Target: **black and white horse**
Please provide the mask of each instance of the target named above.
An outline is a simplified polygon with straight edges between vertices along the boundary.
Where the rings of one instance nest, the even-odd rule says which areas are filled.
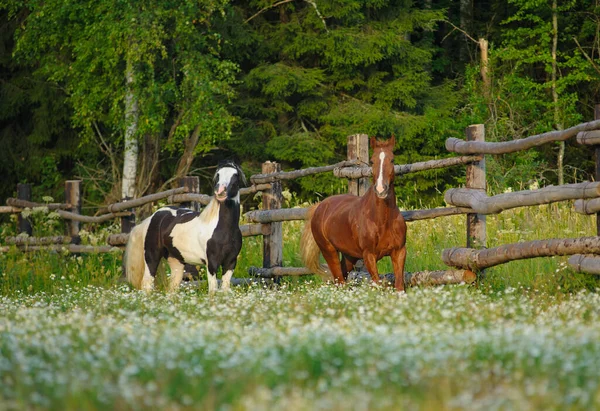
[[[207,206],[199,213],[186,208],[170,207],[163,207],[134,228],[130,234],[124,257],[124,266],[127,280],[136,288],[148,291],[154,288],[154,281],[161,258],[166,258],[171,269],[169,291],[174,291],[181,284],[185,265],[202,264],[207,266],[208,276],[208,289],[211,294],[218,286],[216,274],[220,266],[222,270],[222,290],[229,290],[230,282],[242,244],[242,236],[239,228],[240,208],[240,184],[246,185],[245,177],[240,167],[232,162],[224,162],[219,165],[214,177],[214,195]]]

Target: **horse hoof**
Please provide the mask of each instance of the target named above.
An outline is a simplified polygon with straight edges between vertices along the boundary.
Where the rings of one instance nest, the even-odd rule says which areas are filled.
[[[407,297],[407,295],[406,291],[402,290],[403,291],[397,291],[397,293],[396,294],[399,299],[402,299]]]

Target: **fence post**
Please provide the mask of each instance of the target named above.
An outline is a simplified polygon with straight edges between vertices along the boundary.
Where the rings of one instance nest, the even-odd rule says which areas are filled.
[[[482,214],[470,213],[467,216],[467,248],[484,248],[487,246],[486,237],[486,216]],[[486,183],[485,160],[485,156],[481,160],[467,165],[466,182],[466,188],[482,190],[485,194],[487,187]],[[470,125],[466,130],[466,141],[476,141],[485,142],[485,128],[483,124],[476,125]]]
[[[263,235],[263,267],[268,268],[282,266],[283,254],[282,222],[274,222],[270,224],[270,235]],[[271,184],[271,189],[262,192],[262,209],[267,210],[280,209],[281,207],[283,198],[281,181],[276,181]],[[268,161],[262,164],[262,173],[267,174],[281,171],[281,165],[275,162]]]
[[[65,203],[72,205],[70,210],[72,213],[81,214],[82,199],[81,196],[81,188],[82,180],[67,180],[65,183],[64,194],[65,192]],[[68,235],[72,237],[72,242],[77,244],[80,242],[79,239],[80,221],[71,220],[67,223],[68,231]]]
[[[130,209],[126,211],[130,211],[132,213],[128,216],[125,216],[121,217],[121,233],[130,233],[131,231],[135,226],[136,225],[135,220],[135,209]],[[126,197],[121,200],[124,201],[128,201],[133,199],[130,197]]]
[[[31,184],[23,184],[19,183],[17,186],[17,198],[21,200],[31,201],[32,196],[31,195]],[[21,217],[23,216],[19,212],[18,219],[19,233],[27,233],[30,237],[33,233],[30,221],[26,218]]]
[[[595,145],[594,149],[595,153],[595,180],[600,182],[600,145]],[[594,120],[600,120],[600,104],[596,104],[594,111]],[[600,236],[600,212],[596,212],[596,217],[597,235]]]
[[[199,178],[198,176],[187,176],[180,178],[179,183],[180,183],[180,187],[184,187],[188,188],[188,192],[197,194],[200,193]],[[198,202],[194,201],[184,202],[180,204],[183,207],[191,209],[197,212],[201,210]]]
[[[369,138],[367,134],[357,134],[348,136],[347,153],[347,160],[359,160],[368,165],[369,163]],[[364,195],[370,186],[370,178],[361,178],[359,179],[348,179],[348,193],[359,196]]]

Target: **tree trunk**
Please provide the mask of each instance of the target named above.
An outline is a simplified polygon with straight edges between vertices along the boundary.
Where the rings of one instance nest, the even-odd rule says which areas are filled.
[[[173,177],[177,180],[182,177],[187,175],[190,169],[195,156],[194,151],[198,143],[200,130],[200,126],[196,126],[190,136],[186,141],[184,151],[178,163],[176,171]]]
[[[128,61],[126,71],[126,84],[125,107],[125,116],[126,124],[124,150],[124,159],[121,195],[123,199],[131,198],[135,197],[137,168],[138,150],[137,131],[139,114],[137,100],[133,92],[134,74],[132,61]]]
[[[460,0],[460,28],[465,32],[470,34],[473,16],[473,0]],[[466,63],[470,60],[469,51],[469,41],[467,38],[463,38],[463,40],[460,44],[459,55],[460,60],[462,63]]]
[[[558,34],[558,19],[557,0],[553,0],[552,5],[552,65],[551,84],[554,112],[554,119],[556,130],[562,130],[563,126],[560,117],[560,111],[558,99],[557,84],[557,56]],[[560,185],[564,184],[564,165],[563,165],[565,150],[565,142],[561,141],[559,144],[559,150],[557,158],[557,164],[558,184]]]

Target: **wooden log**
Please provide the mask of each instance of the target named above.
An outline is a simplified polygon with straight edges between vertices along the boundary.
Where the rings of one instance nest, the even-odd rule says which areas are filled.
[[[466,229],[467,247],[474,248],[479,248],[486,247],[486,216],[480,213],[467,213]],[[485,158],[482,158],[480,161],[468,164],[466,172],[466,188],[473,189],[485,194],[487,189],[486,178],[486,171]],[[466,130],[466,141],[485,142],[485,129],[483,124],[476,125],[470,125]]]
[[[587,255],[577,254],[572,256],[568,260],[568,264],[574,271],[581,272],[600,275],[600,256],[596,255]]]
[[[8,198],[5,203],[9,206],[21,208],[28,208],[45,207],[49,210],[56,210],[63,209],[65,210],[70,208],[70,204],[58,203],[42,203],[34,202],[27,200],[16,198]]]
[[[471,283],[476,280],[476,276],[471,270],[443,270],[439,271],[405,272],[405,285],[435,285],[450,284]],[[264,268],[250,267],[248,270],[249,275],[262,278],[271,278],[277,276],[294,276],[313,275],[307,267],[282,267]],[[365,271],[354,271],[349,274],[348,281],[364,280],[371,281],[370,275]],[[380,275],[380,279],[394,285],[394,273],[389,273],[384,275]]]
[[[580,199],[595,198],[600,196],[600,182],[583,182],[585,183],[567,184],[559,186],[550,186],[535,190],[527,190],[509,193],[505,193],[489,197],[484,193],[478,190],[463,188],[456,188],[447,190],[443,199],[450,205],[461,207],[467,207],[480,214],[496,214],[508,209],[527,206],[547,204],[560,201]]]
[[[254,210],[244,214],[245,219],[250,222],[268,224],[266,223],[300,220],[305,220],[308,208],[292,208],[290,209],[262,210]]]
[[[286,172],[278,171],[280,172],[256,174],[250,177],[251,183],[255,185],[263,184],[278,181],[295,179],[311,175],[334,171],[339,168],[356,165],[357,161],[343,161],[332,165],[314,167]]]
[[[67,180],[65,183],[64,194],[65,192],[65,202],[71,205],[71,213],[75,215],[80,215],[81,213],[82,200],[81,195],[81,190],[82,180]],[[80,222],[75,219],[71,219],[67,225],[68,229],[68,234],[73,238],[78,237],[80,228]]]
[[[588,215],[593,214],[600,212],[600,198],[595,198],[591,199],[579,199],[574,202],[574,209],[577,213],[584,214]]]
[[[476,274],[469,270],[438,270],[434,271],[406,272],[404,277],[405,286],[420,286],[447,285],[467,283],[473,283],[477,278]],[[349,281],[364,281],[371,282],[371,277],[367,272],[362,271],[358,272],[353,272],[349,273]],[[395,281],[394,273],[388,273],[384,275],[380,275],[381,280],[388,285],[394,285]]]
[[[394,170],[396,175],[403,175],[423,171],[473,163],[481,160],[484,157],[479,155],[477,156],[463,156],[437,160],[432,160],[408,164],[395,165]],[[336,168],[334,171],[334,176],[341,178],[347,178],[354,179],[372,176],[372,168],[366,166],[356,167],[350,167]]]
[[[112,204],[107,206],[107,210],[112,213],[119,212],[131,208],[137,207],[169,197],[170,195],[186,193],[188,188],[184,187],[177,188],[145,196],[139,198]]]
[[[181,205],[192,202],[201,204],[206,206],[210,202],[213,197],[204,194],[188,193],[182,194],[177,194],[169,196],[167,200],[168,204],[181,204]]]
[[[240,228],[243,237],[253,236],[260,235],[267,236],[271,234],[271,224],[248,224],[246,225],[241,225]]]
[[[578,254],[595,254],[600,253],[600,237],[583,237],[571,239],[560,239],[538,240],[504,245],[488,249],[478,250],[467,248],[456,248],[444,249],[442,253],[442,259],[445,265],[476,271],[515,260],[553,256],[558,256]]]
[[[448,151],[464,154],[505,154],[524,150],[551,142],[564,141],[575,136],[580,132],[595,130],[600,129],[600,119],[594,121],[580,124],[576,126],[563,130],[552,131],[519,139],[503,142],[478,142],[474,141],[468,142],[455,138],[447,138],[445,146]]]
[[[39,237],[14,236],[4,238],[6,243],[12,245],[38,245],[61,244],[69,244],[72,240],[72,236],[61,236]]]
[[[110,246],[91,246],[87,245],[66,244],[62,245],[47,245],[43,246],[35,245],[29,245],[17,246],[18,249],[23,252],[31,252],[37,251],[58,252],[81,253],[106,253],[123,251],[118,248]],[[11,247],[4,246],[6,247],[0,247],[1,252],[5,253],[10,251]]]
[[[308,208],[293,208],[291,209],[267,210],[254,210],[249,212],[244,215],[247,221],[255,223],[262,223],[264,224],[273,222],[305,220]],[[428,219],[432,219],[445,216],[472,213],[473,209],[461,207],[442,207],[442,208],[400,211],[407,222]]]
[[[268,268],[260,267],[256,267],[250,266],[248,270],[249,275],[262,278],[271,278],[281,276],[293,276],[312,275],[311,271],[305,267],[274,267]]]
[[[126,211],[115,213],[109,213],[97,216],[89,216],[78,214],[73,213],[63,210],[57,210],[57,213],[64,219],[69,220],[73,220],[86,223],[99,223],[107,221],[116,218],[125,217],[129,216],[133,214],[132,212]]]
[[[129,233],[119,233],[117,234],[111,234],[107,239],[107,243],[112,246],[125,246],[127,243],[129,237]]]
[[[243,237],[253,236],[260,235],[269,235],[270,231],[270,226],[263,224],[250,224],[246,225],[241,225],[240,228]],[[113,234],[108,237],[107,242],[110,246],[122,246],[126,245],[129,237],[129,233],[119,233],[117,234]]]
[[[584,145],[596,145],[600,144],[600,130],[593,130],[589,131],[579,132],[576,137],[577,141],[577,143]]]
[[[270,190],[272,188],[272,184],[268,183],[263,183],[265,184],[254,184],[248,187],[241,188],[239,191],[240,195],[244,195],[253,194],[260,191]]]
[[[8,206],[0,206],[0,213],[18,213],[22,211],[22,209],[18,207]]]
[[[263,267],[269,268],[282,265],[283,257],[283,235],[281,222],[272,222],[270,225],[270,235],[263,235]],[[272,182],[272,189],[263,191],[262,202],[262,206],[264,210],[271,210],[280,209],[283,201],[282,188],[281,181]],[[281,164],[268,161],[262,164],[262,173],[267,174],[276,173],[281,171]]]
[[[273,284],[272,279],[268,278],[244,278],[232,277],[230,280],[230,286],[253,286],[260,285],[264,286]],[[207,280],[202,280],[200,281],[183,281],[180,286],[183,287],[197,287],[202,284],[203,285],[207,284]],[[219,288],[221,285],[221,280],[217,279],[217,284]]]
[[[198,176],[187,176],[180,178],[179,182],[181,187],[187,188],[189,193],[198,194],[200,191],[200,184]],[[183,207],[191,209],[197,212],[201,211],[198,203],[194,201],[190,201],[188,202],[184,202],[180,204]]]
[[[440,217],[447,216],[463,214],[471,213],[474,211],[470,208],[452,207],[442,207],[442,208],[415,210],[401,211],[401,213],[407,222],[415,221],[419,220],[432,219]]]
[[[135,226],[136,222],[135,220],[135,216],[133,208],[129,209],[131,210],[130,215],[121,217],[121,232],[124,233],[130,233]],[[134,201],[131,198],[123,198],[121,204],[123,204]]]
[[[365,134],[358,134],[354,135],[348,136],[347,151],[347,160],[364,164],[369,164],[369,137]],[[354,195],[361,196],[366,193],[370,186],[371,185],[370,178],[359,178],[357,179],[348,179],[348,193]]]

